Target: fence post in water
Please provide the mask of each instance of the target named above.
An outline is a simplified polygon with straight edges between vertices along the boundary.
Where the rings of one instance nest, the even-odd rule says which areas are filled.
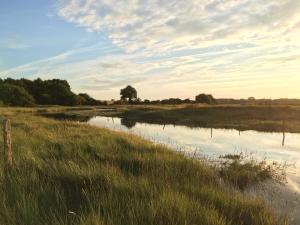
[[[4,119],[3,124],[3,131],[4,149],[4,174],[7,175],[12,168],[12,156],[11,139],[11,129],[10,120],[8,119]]]

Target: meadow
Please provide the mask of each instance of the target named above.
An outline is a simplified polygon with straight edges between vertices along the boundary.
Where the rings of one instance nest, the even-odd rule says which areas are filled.
[[[188,158],[165,147],[151,143],[135,136],[100,128],[93,127],[83,123],[67,121],[59,121],[36,115],[42,112],[59,112],[62,108],[0,108],[1,122],[4,117],[10,119],[12,124],[13,158],[14,168],[7,178],[0,171],[0,224],[9,225],[17,225],[21,224],[32,225],[40,224],[53,225],[156,225],[282,225],[288,224],[284,216],[280,215],[262,199],[248,195],[239,184],[249,184],[272,177],[272,172],[262,164],[254,165],[249,164],[239,165],[236,161],[221,173],[216,167],[211,165],[205,160]],[[4,163],[1,159],[1,169]],[[0,145],[4,145],[1,138]]]
[[[142,122],[167,125],[167,124],[176,125],[183,125],[191,127],[221,128],[230,129],[234,129],[242,131],[248,130],[252,130],[268,132],[283,132],[300,133],[300,106],[294,105],[228,105],[230,104],[222,105],[188,104],[183,104],[179,105],[124,105],[102,106],[99,108],[104,109],[112,109],[109,111],[103,110],[103,111],[96,107],[85,107],[84,109],[76,108],[68,109],[63,112],[61,112],[60,117],[66,116],[66,118],[73,119],[87,120],[94,116],[120,117],[133,122]]]

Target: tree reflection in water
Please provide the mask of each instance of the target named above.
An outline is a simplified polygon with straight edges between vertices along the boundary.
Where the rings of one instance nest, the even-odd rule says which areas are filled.
[[[121,123],[122,125],[127,127],[129,129],[133,128],[136,124],[136,121],[128,119],[129,118],[121,118]]]

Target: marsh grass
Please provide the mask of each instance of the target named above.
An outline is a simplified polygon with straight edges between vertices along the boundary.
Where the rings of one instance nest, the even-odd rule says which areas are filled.
[[[185,125],[191,127],[223,128],[228,129],[236,129],[241,131],[250,130],[254,130],[268,132],[300,132],[300,106],[256,105],[213,105],[191,104],[184,104],[182,105],[125,105],[101,106],[102,109],[109,109],[113,108],[114,110],[104,111],[99,111],[97,107],[52,107],[48,109],[45,107],[39,110],[38,113],[51,118],[70,120],[75,120],[86,121],[91,118],[97,116],[120,117],[133,123],[140,122],[159,124]]]
[[[267,162],[267,160],[263,160],[259,161],[252,157],[241,153],[242,154],[232,154],[221,156],[222,161],[218,164],[217,168],[221,177],[222,177],[224,181],[242,190],[253,187],[253,186],[257,186],[264,182],[269,181],[279,184],[284,184],[286,180],[286,164],[282,164],[275,162]]]
[[[250,197],[220,181],[220,176],[211,166],[197,160],[189,159],[162,146],[156,145],[131,135],[93,127],[75,122],[57,121],[27,113],[31,109],[15,109],[1,108],[0,113],[12,120],[12,131],[14,168],[8,179],[4,179],[3,173],[0,169],[0,224],[7,225],[35,225],[39,224],[48,225],[184,225],[279,225],[288,224],[285,220],[278,217],[273,211],[262,199]]]
[[[203,105],[191,105],[169,106],[125,106],[117,108],[118,113],[114,112],[111,116],[119,116],[137,122],[143,122],[163,124],[167,124],[184,125],[192,127],[223,128],[228,129],[236,129],[241,131],[248,130],[253,130],[271,132],[296,132],[300,132],[300,106],[259,106],[225,105]],[[103,116],[110,116],[107,113]]]

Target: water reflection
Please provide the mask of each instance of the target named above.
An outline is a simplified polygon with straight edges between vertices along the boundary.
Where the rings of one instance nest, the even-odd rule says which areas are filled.
[[[133,128],[136,124],[136,122],[132,120],[125,118],[121,118],[121,125],[122,125],[128,128],[129,129]]]
[[[283,133],[282,146],[286,145],[285,144],[285,121],[283,121],[283,123],[282,127]]]
[[[76,121],[83,122],[87,122],[94,117],[81,115],[74,114],[58,113],[39,113],[38,115],[44,116],[45,117],[54,119],[59,120]]]

